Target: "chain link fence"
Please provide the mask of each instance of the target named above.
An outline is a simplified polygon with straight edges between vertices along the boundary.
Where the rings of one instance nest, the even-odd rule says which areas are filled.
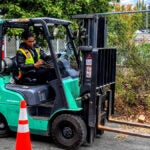
[[[124,116],[132,118],[132,121],[137,119],[142,113],[145,117],[145,123],[150,119],[150,61],[149,63],[150,57],[150,27],[145,25],[145,21],[147,23],[147,17],[150,16],[150,12],[146,13],[142,13],[128,14],[119,14],[111,15],[107,16],[108,29],[108,43],[107,43],[109,47],[115,47],[117,50],[117,57],[116,80],[116,91],[115,106],[116,114],[120,116]]]
[[[4,39],[5,47],[4,45],[5,57],[12,57],[16,55],[16,52],[19,48],[20,43],[22,42],[21,40],[14,37],[10,37],[12,38],[5,36]],[[58,53],[64,49],[65,49],[66,40],[64,39],[55,39],[57,40],[53,40],[52,42],[55,52]],[[46,48],[42,48],[45,52],[45,53],[49,54],[50,53],[48,49]]]

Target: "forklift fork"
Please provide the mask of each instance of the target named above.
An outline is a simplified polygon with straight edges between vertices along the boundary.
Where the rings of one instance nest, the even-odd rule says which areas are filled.
[[[145,124],[132,122],[125,121],[113,119],[112,116],[112,91],[109,91],[108,94],[108,101],[109,105],[108,103],[109,107],[108,105],[109,110],[108,108],[107,120],[108,122],[122,125],[123,123],[123,125],[127,125],[135,127],[140,127],[150,129],[150,125],[149,124]],[[115,128],[103,125],[101,123],[102,118],[100,117],[102,116],[100,111],[99,113],[98,111],[99,116],[98,114],[98,130],[102,131],[106,131],[118,133],[126,134],[128,135],[141,137],[146,138],[150,138],[150,134],[137,133],[132,131],[133,130],[125,130],[117,128]],[[100,109],[101,107],[102,98],[100,95],[99,102],[100,100],[99,105],[99,109],[97,110],[102,110]]]

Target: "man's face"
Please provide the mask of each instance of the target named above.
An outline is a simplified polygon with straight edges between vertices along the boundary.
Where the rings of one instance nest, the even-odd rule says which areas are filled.
[[[35,42],[34,37],[30,37],[26,40],[23,41],[26,43],[27,47],[28,45],[31,49],[33,47],[34,43]]]

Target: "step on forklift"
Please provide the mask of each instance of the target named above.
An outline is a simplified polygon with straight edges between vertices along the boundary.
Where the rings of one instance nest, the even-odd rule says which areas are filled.
[[[135,135],[135,133],[110,128],[105,126],[106,121],[125,123],[113,120],[109,117],[114,113],[115,74],[116,70],[116,49],[110,48],[105,48],[107,23],[105,18],[103,18],[98,15],[78,15],[73,17],[80,20],[81,20],[81,28],[79,35],[81,43],[77,51],[75,40],[69,26],[72,23],[69,21],[47,17],[43,18],[17,19],[0,20],[0,25],[0,96],[0,137],[4,137],[9,135],[10,131],[17,131],[19,113],[21,100],[26,100],[30,133],[33,134],[47,136],[51,136],[56,144],[65,149],[76,149],[86,142],[92,143],[97,135],[103,135],[104,130]],[[3,58],[2,55],[2,42],[5,34],[7,34],[8,29],[12,29],[14,28],[26,30],[27,29],[34,30],[37,37],[41,34],[44,36],[40,40],[36,39],[37,42],[43,39],[43,43],[47,43],[47,47],[51,56],[53,65],[56,73],[56,79],[44,84],[30,83],[32,84],[20,84],[11,81],[15,78],[13,74],[15,64],[14,57],[15,56]],[[64,29],[67,36],[68,42],[73,52],[77,67],[77,71],[66,64],[66,60],[59,59],[55,53],[53,40],[55,39],[56,31],[58,31],[59,27]],[[68,72],[67,76],[62,75],[64,70]],[[141,136],[150,138],[149,135],[140,134]],[[46,67],[50,67],[47,62],[45,62]],[[143,124],[136,124],[136,126],[143,126]],[[150,126],[146,125],[144,127],[150,128]],[[60,61],[63,67],[60,67]]]

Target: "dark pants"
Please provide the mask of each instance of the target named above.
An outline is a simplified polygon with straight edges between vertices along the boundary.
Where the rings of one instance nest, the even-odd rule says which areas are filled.
[[[48,82],[46,81],[50,81],[56,79],[56,74],[54,69],[53,69],[37,68],[37,69],[29,71],[23,74],[23,75],[20,80],[21,80],[22,83],[33,83],[31,82],[36,83],[42,84]]]

